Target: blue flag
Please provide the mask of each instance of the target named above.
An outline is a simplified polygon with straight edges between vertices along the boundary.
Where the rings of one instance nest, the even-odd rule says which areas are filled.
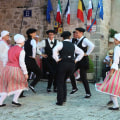
[[[47,8],[46,19],[50,24],[50,12],[53,11],[52,4],[51,5],[51,0],[48,0]]]
[[[103,0],[99,0],[98,8],[100,8],[99,16],[103,21],[103,13],[104,15],[103,10]]]

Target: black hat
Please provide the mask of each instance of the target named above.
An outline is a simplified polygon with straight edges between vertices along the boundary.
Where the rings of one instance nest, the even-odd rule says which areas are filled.
[[[55,31],[53,30],[50,30],[46,31],[47,34],[52,33],[56,34],[55,33]]]
[[[84,33],[85,31],[85,29],[83,28],[76,28],[76,30],[77,30]]]
[[[37,31],[36,29],[32,28],[31,28],[27,30],[26,33],[28,35]]]
[[[61,37],[64,37],[62,38],[66,37],[70,37],[71,35],[72,34],[68,31],[64,31],[61,35]]]

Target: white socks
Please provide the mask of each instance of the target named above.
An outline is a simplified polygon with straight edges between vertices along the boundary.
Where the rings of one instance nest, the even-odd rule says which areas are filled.
[[[18,91],[14,94],[13,101],[17,103],[18,103],[18,99],[22,91],[21,89],[20,91]]]
[[[110,101],[114,101],[112,99],[112,95],[110,95]]]
[[[113,104],[113,108],[115,108],[119,107],[117,99],[117,96],[112,96],[111,94],[111,99],[112,99],[114,106]]]
[[[0,105],[2,105],[7,96],[7,94],[2,94],[0,98]]]

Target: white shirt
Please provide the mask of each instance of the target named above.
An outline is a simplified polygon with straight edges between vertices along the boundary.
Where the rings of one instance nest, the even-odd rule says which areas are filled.
[[[56,61],[57,63],[59,59],[59,51],[62,50],[63,46],[63,43],[61,42],[57,44],[53,49],[53,57]],[[78,61],[79,61],[83,58],[84,54],[83,50],[78,47],[76,46],[78,45],[74,45],[75,47],[75,53],[78,54],[78,55],[75,60]],[[63,41],[67,41],[72,42],[68,39],[67,39]]]
[[[37,49],[36,41],[33,39],[32,39],[30,44],[32,45],[32,57],[35,58],[36,54],[36,47]]]
[[[90,55],[90,54],[93,50],[95,46],[94,45],[93,43],[86,38],[85,37],[82,43],[82,46],[85,47],[89,46],[88,47],[86,54],[89,55]],[[79,40],[77,44],[78,45],[84,36],[83,36],[79,39],[77,40]]]
[[[108,56],[107,55],[103,61],[104,62],[110,62],[111,58]],[[110,67],[107,63],[106,66],[106,67]]]
[[[25,49],[21,50],[19,58],[19,64],[21,68],[21,69],[23,72],[23,74],[28,74],[25,62],[25,51],[24,50]],[[21,47],[20,45],[16,44],[17,45]]]
[[[111,67],[111,69],[119,70],[118,69],[118,65],[120,61],[120,47],[118,46],[117,45],[114,49],[114,50],[113,63]]]
[[[45,40],[40,41],[37,45],[37,54],[41,55],[43,53],[39,50],[42,48],[45,48],[46,47],[46,43]],[[48,37],[48,41],[51,48],[53,47],[53,44],[51,44],[51,41]],[[52,41],[54,44],[55,39],[53,39]],[[57,42],[56,45],[61,41],[56,40],[58,41]]]
[[[5,66],[8,60],[8,53],[9,47],[5,41],[3,40],[1,40],[0,43],[0,61],[4,62],[3,63],[3,66]]]

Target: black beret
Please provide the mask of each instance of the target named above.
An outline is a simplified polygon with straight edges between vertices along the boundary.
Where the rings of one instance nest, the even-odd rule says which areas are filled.
[[[70,37],[71,35],[72,34],[68,31],[64,31],[61,35],[61,37]]]
[[[85,31],[85,29],[83,28],[76,28],[76,30],[77,30],[84,33]]]
[[[27,30],[26,33],[28,35],[37,31],[36,29],[32,28],[31,28]]]
[[[53,30],[50,30],[46,31],[47,34],[52,33],[56,34],[55,33],[55,31]]]

